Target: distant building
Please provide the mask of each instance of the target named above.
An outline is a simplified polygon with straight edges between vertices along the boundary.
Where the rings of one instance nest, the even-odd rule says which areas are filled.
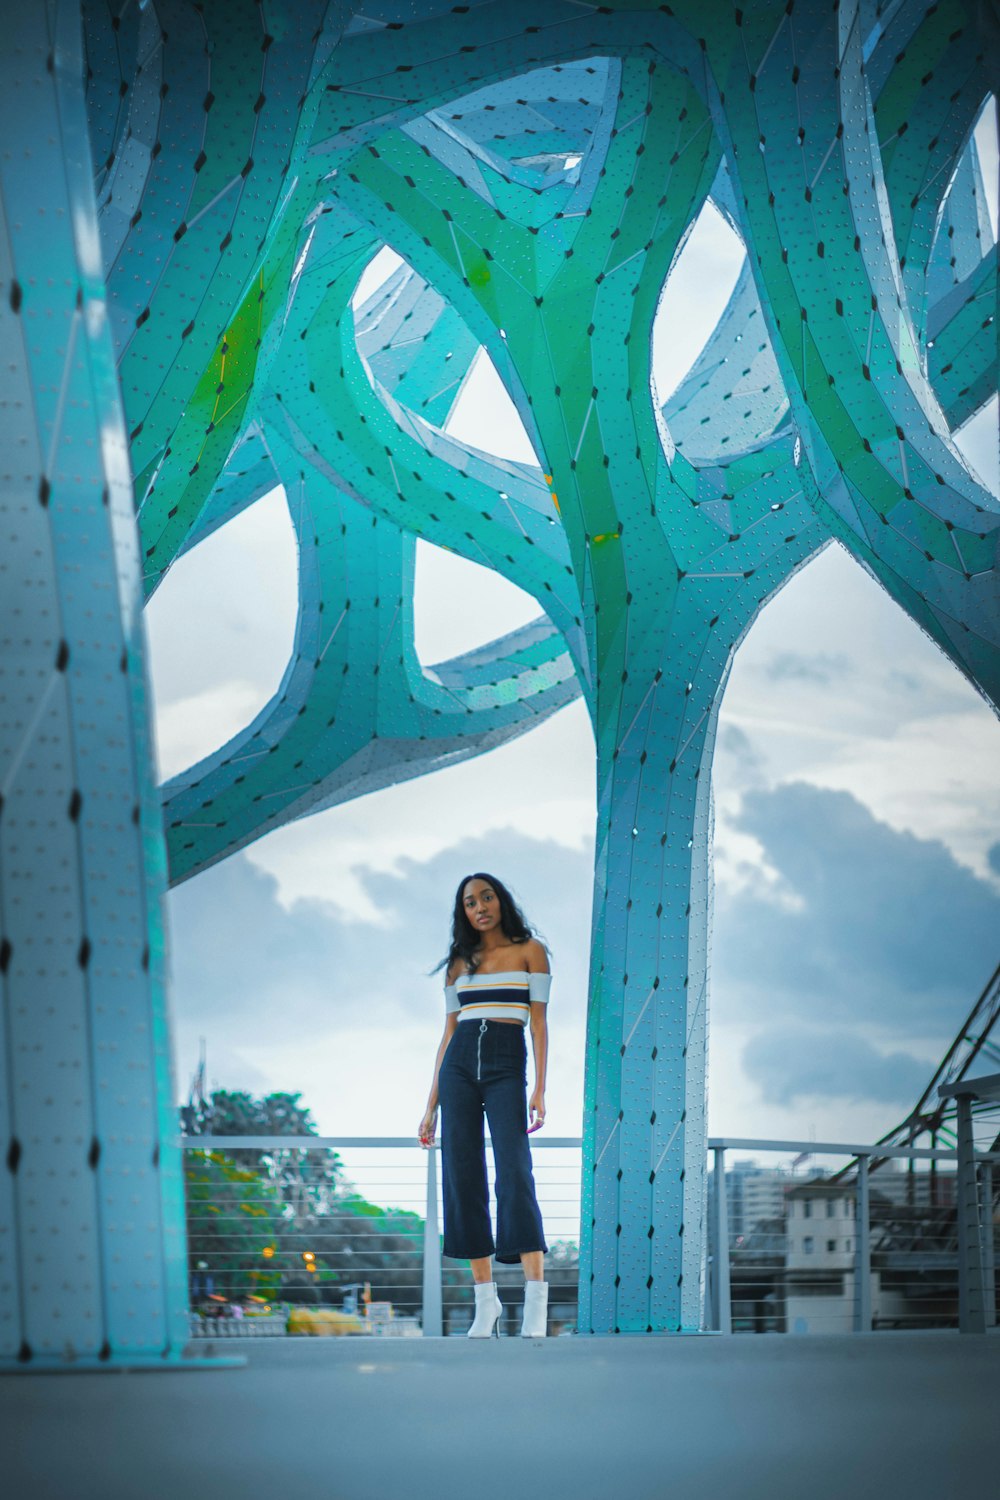
[[[781,1217],[784,1211],[784,1194],[790,1180],[789,1173],[781,1169],[760,1167],[754,1158],[735,1162],[726,1174],[727,1213],[730,1244],[734,1248],[751,1235],[759,1224]]]
[[[785,1258],[784,1197],[791,1178],[787,1170],[761,1167],[753,1158],[737,1161],[726,1173],[726,1190],[730,1270],[732,1325],[735,1331],[775,1332],[784,1331],[783,1288]],[[711,1243],[715,1243],[715,1191],[710,1185],[708,1209]]]
[[[817,1270],[830,1271],[848,1269],[853,1262],[856,1232],[855,1184],[814,1179],[787,1188],[786,1201],[788,1268],[809,1271]]]
[[[815,1179],[790,1187],[786,1195],[786,1239],[785,1314],[787,1332],[848,1333],[854,1326],[857,1238],[855,1183]],[[908,1302],[899,1291],[884,1288],[878,1269],[870,1272],[873,1324],[906,1318]],[[871,1197],[873,1219],[880,1198],[873,1187]]]
[[[726,1173],[732,1325],[737,1331],[848,1332],[854,1328],[857,1242],[857,1182],[853,1173],[845,1180],[830,1179],[819,1169],[805,1182],[788,1170],[763,1168],[751,1159],[735,1163]],[[888,1161],[869,1176],[872,1328],[951,1327],[957,1318],[957,1252],[955,1218],[955,1172],[912,1171]],[[710,1243],[715,1244],[716,1192],[710,1172],[708,1204]]]
[[[787,1172],[782,1171],[762,1169],[744,1176],[742,1187],[742,1222],[744,1235],[753,1235],[760,1225],[771,1222],[784,1214],[785,1195],[789,1184]]]

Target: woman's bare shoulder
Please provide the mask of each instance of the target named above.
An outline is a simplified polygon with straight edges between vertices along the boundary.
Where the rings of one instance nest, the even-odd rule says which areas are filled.
[[[445,980],[446,985],[453,985],[466,971],[466,963],[461,957],[457,957],[448,967]]]
[[[548,952],[542,943],[537,939],[531,938],[524,944],[523,951],[527,964],[528,972],[547,973],[550,969]]]

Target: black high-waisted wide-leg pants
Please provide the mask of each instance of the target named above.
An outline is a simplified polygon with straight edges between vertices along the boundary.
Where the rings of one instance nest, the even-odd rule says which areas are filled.
[[[460,1021],[443,1057],[438,1080],[442,1122],[442,1160],[444,1227],[443,1253],[451,1258],[474,1259],[495,1255],[500,1263],[518,1263],[521,1253],[547,1250],[535,1189],[527,1128],[525,1035],[523,1027],[503,1021]],[[490,1219],[483,1114],[488,1119],[494,1156],[497,1209],[497,1234],[495,1244]]]

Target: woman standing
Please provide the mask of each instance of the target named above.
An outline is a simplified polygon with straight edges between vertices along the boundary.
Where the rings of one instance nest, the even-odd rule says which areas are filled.
[[[427,1108],[417,1132],[422,1146],[433,1146],[439,1100],[443,1110],[442,1147],[445,1256],[469,1260],[475,1285],[476,1311],[469,1338],[486,1338],[499,1333],[498,1321],[502,1310],[492,1272],[492,1260],[524,1266],[525,1294],[522,1337],[546,1336],[548,1287],[543,1278],[543,1257],[547,1249],[535,1191],[528,1135],[544,1125],[548,995],[551,981],[546,951],[534,936],[506,887],[493,876],[480,873],[462,879],[456,895],[445,988],[446,1017]],[[484,1111],[489,1123],[496,1170],[497,1236],[494,1244],[490,1220],[483,1119]],[[526,1110],[526,1028],[531,1028],[536,1083]]]

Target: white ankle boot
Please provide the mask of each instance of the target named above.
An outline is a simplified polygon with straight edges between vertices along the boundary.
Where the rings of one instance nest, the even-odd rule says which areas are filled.
[[[525,1293],[521,1337],[526,1338],[542,1338],[547,1336],[547,1324],[548,1284],[544,1281],[527,1280],[525,1284]]]
[[[475,1297],[475,1317],[472,1325],[467,1334],[467,1338],[482,1338],[499,1337],[499,1320],[502,1309],[502,1305],[497,1294],[496,1283],[491,1281],[490,1283],[479,1283],[474,1285]]]

